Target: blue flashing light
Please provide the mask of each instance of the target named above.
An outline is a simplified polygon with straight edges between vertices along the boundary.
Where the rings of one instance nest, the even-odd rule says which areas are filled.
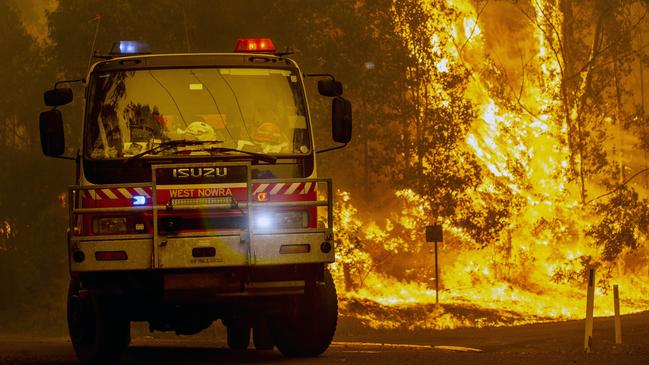
[[[133,42],[120,42],[120,52],[123,53],[128,53],[128,54],[132,53],[136,53],[137,48],[135,43]]]
[[[136,41],[126,41],[122,40],[113,44],[113,46],[111,50],[111,54],[120,54],[124,55],[133,54],[140,54],[151,53],[150,46],[146,42]]]
[[[132,205],[137,206],[142,206],[146,204],[146,196],[142,195],[136,195],[131,198],[133,198]]]

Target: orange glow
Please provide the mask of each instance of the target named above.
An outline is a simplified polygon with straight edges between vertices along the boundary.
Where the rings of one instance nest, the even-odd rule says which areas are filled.
[[[4,221],[0,221],[0,251],[4,251],[8,250],[9,247],[8,247],[7,243],[15,234],[10,224],[7,220],[2,220]]]

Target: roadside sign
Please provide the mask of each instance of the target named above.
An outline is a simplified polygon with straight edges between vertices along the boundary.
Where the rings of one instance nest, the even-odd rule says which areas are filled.
[[[426,227],[426,241],[429,242],[443,242],[443,230],[441,225],[430,225]]]

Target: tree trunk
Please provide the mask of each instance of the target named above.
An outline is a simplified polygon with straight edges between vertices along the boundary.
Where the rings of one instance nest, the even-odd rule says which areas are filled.
[[[343,268],[343,275],[345,288],[345,292],[351,292],[353,287],[349,265],[344,263],[342,264]]]
[[[619,60],[616,52],[614,56],[614,74],[616,97],[616,125],[617,129],[616,134],[616,146],[615,148],[617,156],[617,161],[619,165],[620,170],[619,183],[622,184],[626,180],[625,173],[625,168],[623,160],[622,141],[622,134],[623,130],[622,119],[622,100],[620,82],[618,73],[619,69]]]
[[[584,81],[578,85],[572,80],[576,80],[575,68],[572,59],[572,53],[574,36],[573,23],[572,0],[563,0],[561,5],[564,16],[562,26],[564,69],[562,88],[564,95],[564,105],[569,107],[565,116],[569,129],[569,135],[571,154],[571,159],[576,167],[580,185],[582,203],[586,202],[587,194],[585,186],[586,177],[584,144],[583,125],[583,114],[590,96],[594,68],[596,59],[600,55],[603,36],[603,29],[605,12],[604,1],[598,4],[597,9],[599,13],[588,60],[586,65]],[[572,113],[575,108],[576,115],[573,123],[570,116]],[[574,156],[575,152],[577,156],[576,163]],[[574,102],[570,96],[574,94]]]
[[[418,193],[424,196],[424,182],[423,161],[425,153],[424,148],[424,131],[425,129],[423,125],[424,123],[428,122],[427,117],[429,105],[428,94],[428,84],[426,81],[424,84],[424,103],[422,113],[423,117],[419,126],[418,135],[418,143],[417,147],[418,159],[418,182]]]
[[[421,82],[420,67],[417,63],[416,70],[416,76],[415,93],[414,97],[415,101],[415,109],[416,113],[415,118],[415,149],[417,156],[417,161],[415,165],[416,172],[414,175],[415,179],[414,183],[416,192],[421,194],[420,185],[419,173],[420,171],[419,164],[421,156],[420,151],[421,142],[420,137],[421,125],[422,121],[422,117],[421,113],[422,107]]]
[[[580,162],[579,167],[579,172],[581,187],[582,199],[582,203],[586,203],[585,177],[584,166],[584,154],[583,149],[585,141],[583,140],[582,123],[582,113],[586,106],[589,97],[592,90],[591,86],[595,62],[601,50],[603,35],[604,12],[602,10],[599,15],[588,62],[585,79],[578,91],[580,101],[577,110],[576,124],[578,136],[578,150]]]
[[[570,91],[575,89],[573,79],[569,77],[576,72],[573,62],[571,50],[574,43],[574,32],[573,25],[574,20],[572,4],[572,0],[562,0],[560,4],[560,8],[563,15],[563,21],[561,25],[561,35],[563,46],[561,57],[563,62],[563,70],[561,86],[561,96],[563,100],[562,107],[563,105],[564,120],[567,127],[568,135],[569,163],[570,169],[573,173],[578,171],[574,151],[576,150],[575,145],[575,127],[571,117],[571,111],[573,103]]]
[[[370,172],[369,149],[369,122],[367,117],[368,111],[367,103],[363,95],[362,101],[364,114],[366,117],[365,130],[363,131],[364,135],[363,144],[363,152],[364,174],[364,180],[363,184],[364,188],[364,199],[367,204],[372,201],[371,197],[372,187],[375,185],[370,183]]]
[[[642,121],[643,139],[645,140],[649,137],[647,127],[646,113],[645,104],[644,81],[643,62],[642,58],[639,58],[639,69],[640,83],[641,105],[641,115]],[[647,159],[647,146],[645,141],[644,155],[644,168],[648,168]],[[649,189],[649,174],[645,173],[645,189]]]

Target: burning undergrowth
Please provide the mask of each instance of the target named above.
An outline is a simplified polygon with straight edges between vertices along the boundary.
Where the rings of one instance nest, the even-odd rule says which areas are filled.
[[[352,297],[341,299],[340,308],[343,314],[342,321],[349,320],[357,322],[361,325],[373,328],[407,330],[427,329],[438,330],[452,329],[462,327],[508,326],[526,324],[533,322],[547,322],[555,319],[549,317],[528,316],[517,312],[505,310],[492,310],[469,304],[460,305],[456,304],[437,305],[433,304],[420,304],[416,303],[399,306],[397,311],[392,305],[384,305],[370,299]]]
[[[598,268],[597,298],[595,308],[596,315],[611,315],[613,310],[611,286],[619,284],[622,295],[621,305],[623,313],[635,312],[649,309],[649,280],[645,258],[646,249],[628,250],[612,263],[602,260],[603,248],[589,244],[554,247],[543,241],[544,222],[537,222],[536,240],[495,242],[491,246],[475,248],[463,241],[463,237],[454,235],[452,226],[447,226],[446,240],[440,247],[440,304],[436,304],[433,257],[431,244],[425,242],[422,232],[426,221],[425,216],[412,216],[417,210],[404,209],[380,226],[376,222],[364,223],[359,219],[347,193],[340,193],[338,197],[337,222],[337,262],[332,266],[341,302],[340,310],[343,316],[374,328],[391,329],[448,329],[464,327],[503,326],[583,318],[585,311],[586,269],[593,266]],[[413,203],[414,195],[407,195],[404,206],[417,207]],[[412,234],[403,239],[404,231]]]

